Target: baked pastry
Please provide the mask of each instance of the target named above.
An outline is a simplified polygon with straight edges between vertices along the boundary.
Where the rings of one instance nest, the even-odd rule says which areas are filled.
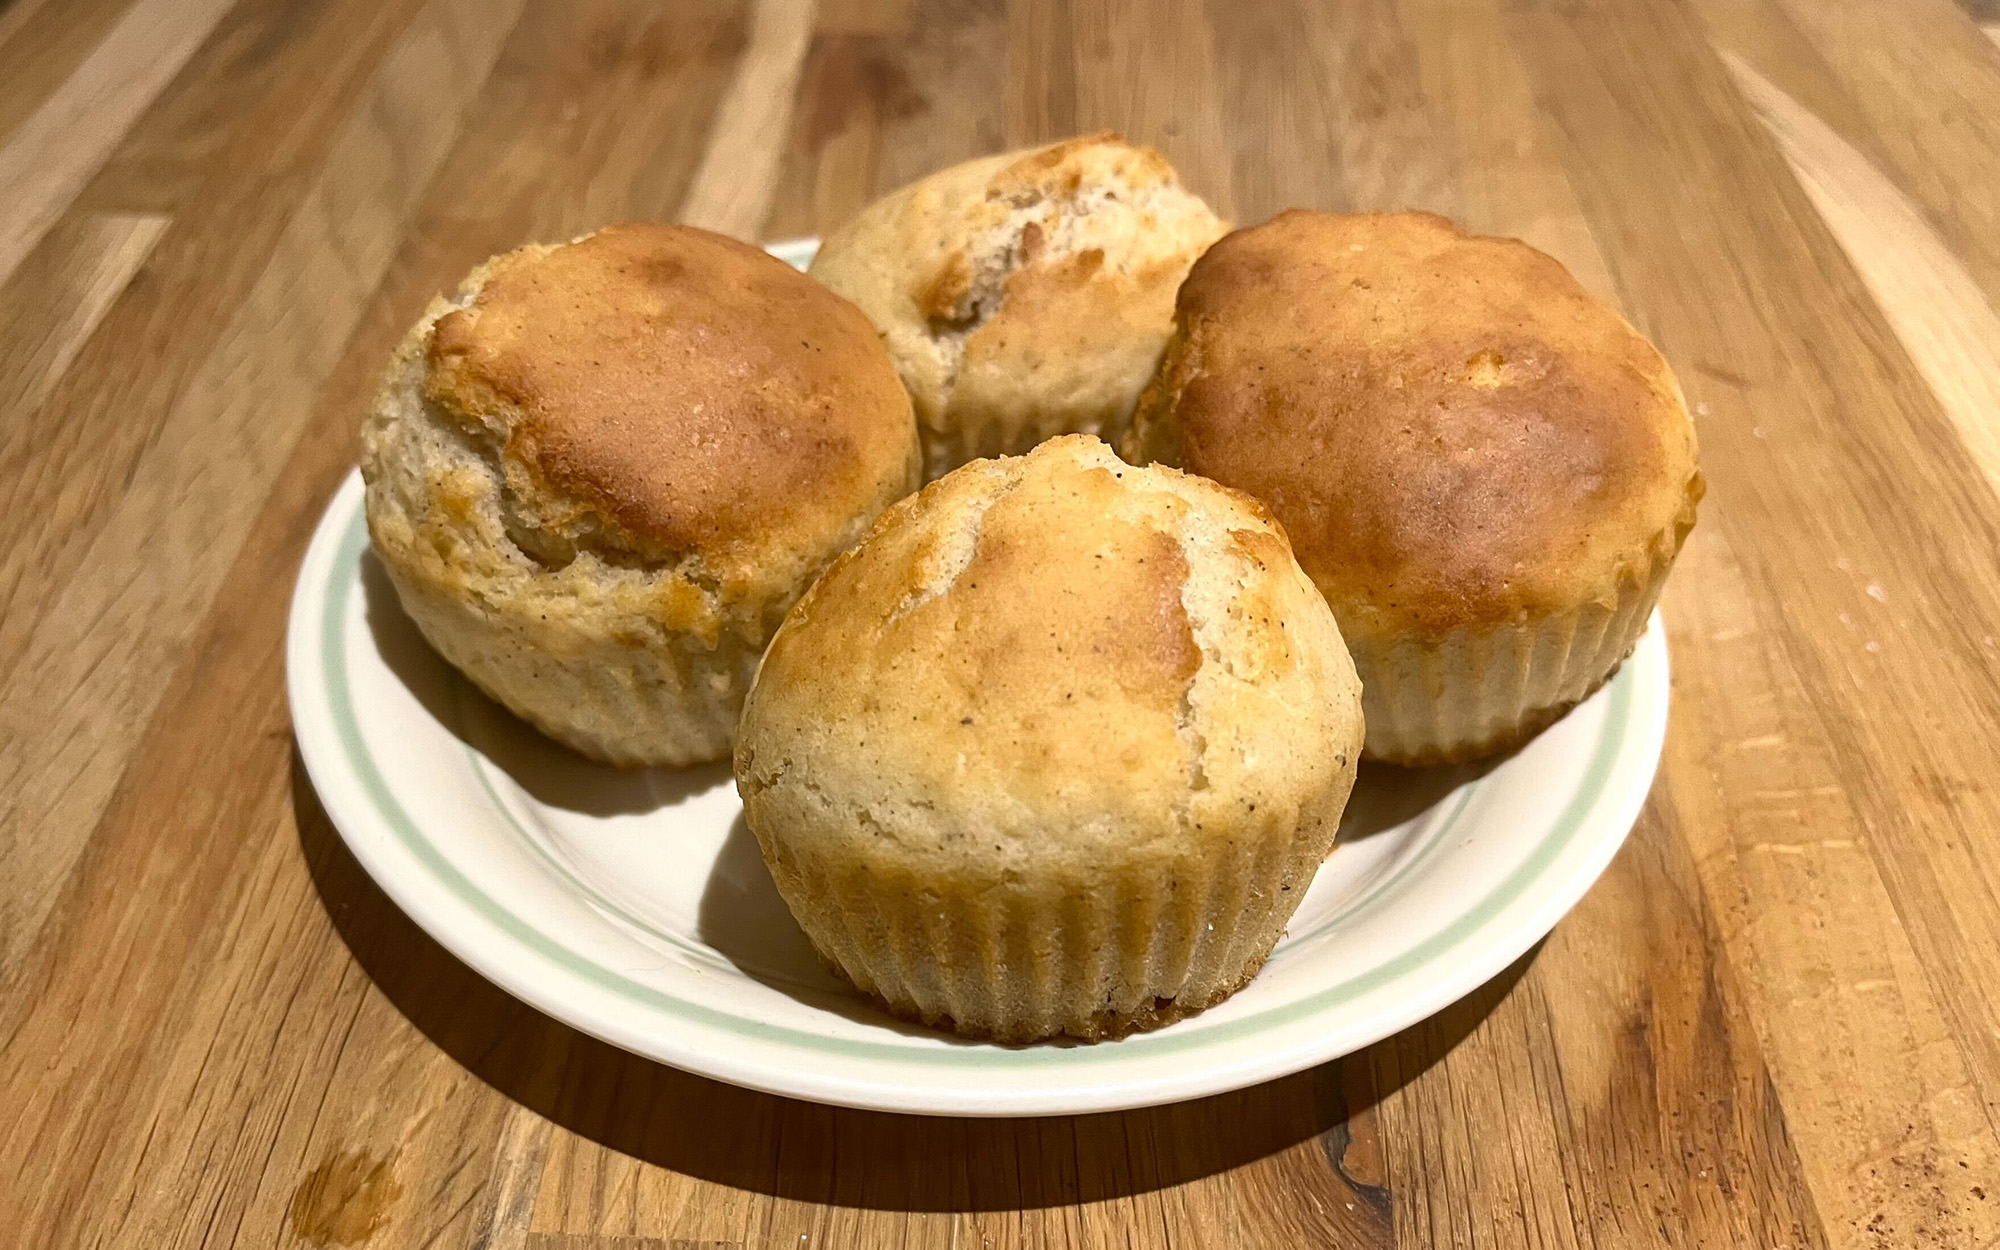
[[[1015,1043],[1062,1034],[1093,1040],[1158,1025],[1221,1001],[1258,971],[1334,840],[1363,739],[1358,683],[1331,612],[1293,559],[1282,532],[1254,501],[1191,475],[1127,466],[1097,439],[1070,435],[1020,458],[975,461],[897,505],[798,602],[773,641],[745,710],[734,766],[748,821],[783,898],[830,966],[899,1015]]]
[[[1123,446],[1128,459],[1171,463],[1260,497],[1285,526],[1300,560],[1332,606],[1363,682],[1370,757],[1405,764],[1461,760],[1505,749],[1538,731],[1605,681],[1635,645],[1695,515],[1702,489],[1692,425],[1674,375],[1657,350],[1550,257],[1516,240],[1474,236],[1432,213],[1334,216],[1296,210],[1224,238],[1196,264],[1178,296],[1176,333]]]
[[[963,163],[926,177],[872,204],[825,240],[811,266],[811,274],[860,306],[878,327],[915,402],[931,479],[975,457],[1023,453],[1046,438],[1070,431],[1118,437],[1171,332],[1174,293],[1195,258],[1226,229],[1158,152],[1108,133]]]
[[[916,487],[919,454],[910,404],[875,333],[857,308],[755,247],[679,225],[611,226],[566,245],[521,247],[475,269],[452,301],[436,300],[400,345],[363,432],[361,458],[371,539],[408,613],[436,649],[496,700],[579,752],[619,764],[684,764],[725,757],[759,654],[794,599],[891,502]]]

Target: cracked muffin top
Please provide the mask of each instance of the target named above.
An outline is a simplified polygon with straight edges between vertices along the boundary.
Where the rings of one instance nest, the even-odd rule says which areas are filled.
[[[1198,254],[1227,229],[1158,152],[1107,133],[975,160],[940,171],[878,200],[827,238],[810,268],[813,275],[860,306],[879,330],[914,401],[931,478],[977,456],[1018,453],[1055,434],[1077,432],[1117,437],[1171,333],[1174,292]]]
[[[799,601],[772,643],[745,714],[736,762],[740,786],[761,805],[808,803],[820,814],[798,823],[850,841],[853,855],[929,863],[943,881],[1000,880],[1020,871],[1091,880],[1123,863],[1202,852],[1202,847],[1283,827],[1330,842],[1362,742],[1358,681],[1334,620],[1266,511],[1248,497],[1171,469],[1130,467],[1094,438],[1072,435],[1047,442],[1025,457],[973,462],[897,505]]]

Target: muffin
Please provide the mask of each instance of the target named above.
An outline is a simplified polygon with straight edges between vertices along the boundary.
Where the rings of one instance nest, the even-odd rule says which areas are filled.
[[[856,307],[762,251],[699,229],[643,224],[609,227],[565,245],[521,247],[475,269],[452,301],[436,300],[399,346],[363,432],[361,460],[371,541],[409,615],[436,650],[488,694],[549,735],[592,757],[623,765],[695,763],[728,755],[739,710],[763,648],[799,592],[890,503],[916,487],[919,452],[911,406],[874,330]]]
[[[1363,682],[1370,758],[1406,764],[1458,761],[1504,750],[1530,737],[1604,682],[1634,647],[1694,517],[1702,489],[1692,425],[1673,373],[1656,349],[1548,256],[1516,240],[1469,235],[1445,218],[1423,213],[1341,216],[1294,211],[1219,241],[1193,269],[1178,296],[1176,332],[1123,445],[1128,459],[1170,463],[1258,496],[1285,526],[1300,561],[1332,606]]]
[[[972,161],[938,172],[877,201],[824,241],[810,269],[811,274],[859,305],[879,329],[915,404],[925,449],[927,476],[933,478],[975,457],[1023,453],[1050,436],[1075,431],[1117,438],[1172,331],[1174,293],[1196,257],[1226,229],[1159,153],[1108,133]]]
[[[1097,439],[1070,435],[1019,458],[975,461],[897,505],[798,602],[773,641],[745,710],[734,766],[748,821],[782,897],[831,968],[899,1015],[973,1036],[1018,1043],[1062,1034],[1096,1040],[1155,1026],[1214,1004],[1251,979],[1269,953],[1330,846],[1353,781],[1363,734],[1358,683],[1332,614],[1294,560],[1282,531],[1254,501],[1191,475],[1127,466]]]

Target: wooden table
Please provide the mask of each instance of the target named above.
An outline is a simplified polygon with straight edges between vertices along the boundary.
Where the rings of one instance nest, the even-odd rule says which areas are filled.
[[[2000,1243],[2000,31],[1984,0],[1349,0],[472,0],[10,0],[0,24],[0,1194],[0,1243],[34,1247],[349,1244],[561,1250],[835,1246],[1988,1247]],[[1106,126],[1160,146],[1217,207],[1246,222],[1285,207],[1429,206],[1549,249],[1661,343],[1696,408],[1711,492],[1665,605],[1676,674],[1673,724],[1654,797],[1613,869],[1542,946],[1468,1001],[1350,1060],[1242,1093],[1133,1115],[964,1123],[852,1113],[741,1092],[624,1056],[512,1001],[433,945],[359,872],[302,777],[289,734],[280,652],[289,586],[312,523],[354,457],[355,428],[385,352],[430,296],[488,253],[630,217],[678,217],[758,238],[814,233],[907,178],[972,154]]]

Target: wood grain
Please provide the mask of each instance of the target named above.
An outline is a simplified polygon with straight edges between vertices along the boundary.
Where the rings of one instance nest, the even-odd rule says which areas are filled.
[[[2000,663],[2000,39],[1991,5],[1924,0],[792,0],[12,0],[0,14],[0,788],[0,1218],[28,1245],[477,1247],[481,1250],[794,1250],[798,1247],[2000,1247]],[[514,1002],[425,938],[348,856],[295,760],[281,683],[286,592],[314,520],[353,459],[353,435],[384,355],[427,299],[491,252],[632,217],[693,220],[754,238],[818,233],[905,179],[968,156],[1094,128],[1119,128],[1170,153],[1196,188],[1243,222],[1286,208],[1432,207],[1549,249],[1663,346],[1695,406],[1711,493],[1664,605],[1675,664],[1674,714],[1658,784],[1629,844],[1587,899],[1529,957],[1439,1016],[1348,1060],[1240,1093],[1127,1115],[963,1123],[840,1111],[738,1091],[629,1057]]]
[[[238,0],[181,70],[187,88],[166,90],[126,133],[76,199],[78,207],[171,214],[195,198],[211,211],[229,206],[223,186],[253,173],[268,180],[258,191],[265,214],[291,194],[289,182],[312,180],[334,128],[344,122],[393,38],[407,27],[418,9],[415,0],[393,0],[365,5],[334,3],[297,4],[294,0]]]
[[[1982,35],[1949,0],[1913,0],[1892,8],[1847,0],[1782,0],[1782,10],[1851,101],[1866,126],[1865,137],[1911,198],[1923,208],[1991,298],[2000,299],[2000,203],[1989,193],[2000,173],[2000,60]]]
[[[1862,1097],[1859,1118],[1814,1122],[1814,1189],[1830,1229],[1890,1246],[1920,1234],[1936,1244],[1984,1244],[1994,1233],[1993,1210],[1970,1197],[1971,1179],[1992,1161],[1991,1109],[1974,1117],[1993,1032],[1961,961],[1986,959],[1992,938],[1955,929],[1995,921],[1986,863],[1952,826],[1988,797],[1977,777],[1993,754],[1992,667],[1977,625],[1992,609],[1963,597],[1993,592],[1971,569],[1992,564],[1991,492],[1805,195],[1687,14],[1663,4],[1524,14],[1514,33],[1542,100],[1571,144],[1570,173],[1626,301],[1688,376],[1696,403],[1705,405],[1704,465],[1721,505],[1708,510],[1707,529],[1754,569],[1756,613],[1738,625],[1761,635],[1807,698],[1802,717],[1775,744],[1800,772],[1815,751],[1832,761],[1840,803],[1818,806],[1814,789],[1770,794],[1785,814],[1864,849],[1889,905],[1878,921],[1911,943],[1909,964],[1931,974],[1910,996],[1935,998],[1955,1038],[1954,1081],[1913,1105]],[[1920,1066],[1938,1059],[1923,1031],[1856,1029],[1838,1070]],[[1777,937],[1805,927],[1850,934],[1860,920],[1830,896],[1778,916]],[[1783,978],[1768,984],[1771,1006],[1787,1008],[1817,982],[1780,952],[1758,951]],[[1824,1003],[1811,1024],[1817,1036],[1775,1035],[1769,1054],[1823,1055],[1830,1015]],[[1788,1063],[1775,1077],[1826,1092],[1827,1068],[1801,1071]],[[1728,825],[1731,797],[1757,811],[1757,790],[1736,789],[1713,798]],[[1912,490],[1926,494],[1926,519],[1895,515]],[[1629,195],[1642,185],[1674,185],[1672,198]],[[1745,726],[1724,741],[1754,742],[1768,730]],[[1958,725],[1975,736],[1938,738],[1937,724]],[[1718,719],[1754,703],[1703,706]],[[1710,654],[1699,649],[1678,661],[1684,673]],[[1689,274],[1709,276],[1696,299]]]
[[[132,0],[77,0],[67,5],[49,6],[46,0],[19,0],[0,10],[0,80],[19,85],[0,101],[0,139],[8,135],[66,80],[103,40],[106,33],[123,13]]]
[[[750,36],[729,89],[714,120],[702,161],[679,217],[683,222],[744,237],[758,237],[775,185],[782,140],[787,131],[795,87],[813,29],[814,0],[757,0],[750,23]]]
[[[21,729],[0,745],[1,820],[16,839],[4,850],[17,875],[8,902],[33,918],[117,783],[119,764],[203,612],[326,375],[407,226],[408,215],[488,70],[513,13],[484,0],[436,0],[385,59],[364,104],[327,153],[322,177],[297,207],[261,275],[227,323],[217,350],[201,362],[78,556],[94,574],[68,582],[45,606],[0,697],[0,717]]]
[[[232,0],[136,0],[85,59],[0,145],[0,185],[9,189],[0,206],[0,281],[7,277],[47,231],[145,107],[184,64],[226,10]]]
[[[170,219],[156,215],[92,213],[69,217],[32,261],[0,287],[0,411],[23,413],[35,409],[45,399],[148,256]]]
[[[2000,321],[1977,282],[1930,225],[1922,210],[1899,191],[1893,182],[1833,130],[1738,57],[1724,57],[1745,96],[1774,137],[1801,184],[1847,254],[1988,480],[2000,490],[2000,331]]]
[[[19,667],[49,607],[68,590],[139,466],[160,443],[164,424],[230,325],[227,316],[259,281],[300,202],[325,177],[320,165],[369,85],[389,40],[409,14],[368,0],[353,0],[346,29],[322,30],[286,54],[294,71],[249,100],[249,113],[283,119],[282,127],[241,129],[205,176],[201,212],[180,217],[156,244],[143,282],[128,286],[43,404],[0,420],[0,506],[14,523],[0,557],[0,726],[16,725],[0,741],[0,768],[36,749],[50,759],[65,743],[35,731],[88,721],[94,713],[84,704],[63,713],[25,703],[12,693]],[[55,816],[32,828],[18,807],[0,823],[0,850],[12,858],[31,839],[60,858],[76,854],[95,814],[87,806],[67,823]],[[6,965],[32,935],[33,917],[53,896],[32,888],[0,896],[0,952]],[[27,885],[44,879],[26,856],[10,859]],[[126,722],[102,727],[129,735],[143,726]],[[206,559],[225,561],[231,552],[208,549]],[[170,675],[161,670],[141,677],[160,683]],[[33,799],[25,788],[9,793],[19,802]],[[115,758],[104,762],[113,777],[121,764]],[[61,794],[60,779],[43,794]]]

